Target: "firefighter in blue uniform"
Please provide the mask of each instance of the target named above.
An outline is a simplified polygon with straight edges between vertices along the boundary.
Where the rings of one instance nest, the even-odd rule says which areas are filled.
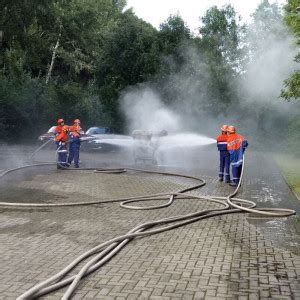
[[[239,183],[242,169],[243,159],[243,155],[245,150],[248,145],[248,143],[244,136],[241,135],[236,133],[236,130],[234,126],[228,126],[228,130],[227,149],[229,152],[230,156],[230,160],[232,168],[232,176],[233,182],[229,184],[232,186],[237,186]]]
[[[74,125],[72,126],[70,126],[70,143],[69,152],[68,163],[70,166],[74,158],[74,164],[75,168],[79,168],[79,157],[81,141],[80,138],[81,133],[80,121],[79,119],[75,119],[74,121]]]
[[[228,137],[227,132],[228,127],[227,125],[223,125],[221,129],[222,133],[217,138],[217,146],[220,153],[220,162],[219,177],[219,181],[222,182],[225,174],[225,181],[226,183],[230,183],[230,172],[229,174],[230,168],[230,155],[227,149],[227,141]],[[224,171],[225,169],[225,173],[224,175]]]
[[[57,149],[58,155],[57,169],[61,169],[68,166],[67,161],[67,147],[66,145],[69,139],[69,135],[68,137],[69,131],[69,126],[65,125],[63,125],[61,129],[61,131],[55,138],[58,150]]]
[[[57,125],[54,132],[55,138],[61,134],[62,133],[62,129],[65,124],[63,119],[62,118],[58,119],[57,124]],[[59,141],[55,141],[56,146],[57,150],[60,146],[59,143]]]

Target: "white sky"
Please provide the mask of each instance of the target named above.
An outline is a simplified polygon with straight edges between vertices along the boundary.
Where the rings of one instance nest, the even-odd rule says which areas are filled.
[[[214,5],[221,7],[226,4],[231,4],[244,21],[249,21],[251,15],[262,0],[127,0],[127,8],[132,7],[137,16],[150,23],[157,28],[159,28],[159,24],[165,21],[171,14],[173,15],[178,13],[185,21],[192,31],[195,31],[200,25],[199,17],[203,16],[206,10],[210,7]],[[269,0],[270,4],[276,2],[281,5],[286,3],[286,0]]]

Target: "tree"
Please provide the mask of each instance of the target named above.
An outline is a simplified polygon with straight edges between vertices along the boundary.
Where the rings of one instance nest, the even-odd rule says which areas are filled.
[[[171,54],[175,54],[178,49],[184,44],[192,38],[190,30],[187,26],[182,18],[178,15],[171,15],[167,20],[167,21],[160,24],[159,39],[160,49],[163,55]]]
[[[95,113],[88,117],[88,112],[99,109],[99,114],[103,113],[97,92],[94,86],[97,60],[101,54],[103,46],[103,37],[114,25],[122,14],[126,0],[47,0],[35,1],[31,0],[21,1],[9,1],[3,0],[1,6],[0,27],[3,33],[2,46],[0,50],[1,85],[3,98],[0,103],[4,109],[0,112],[4,125],[7,120],[12,128],[17,128],[14,133],[15,137],[22,136],[24,132],[34,132],[31,130],[39,130],[43,126],[48,127],[55,119],[57,115],[69,118],[86,116],[86,123],[93,122],[99,115]],[[15,115],[22,115],[22,126],[13,126],[8,111],[13,111],[15,108]],[[0,138],[5,135],[0,133]]]
[[[112,126],[121,129],[123,121],[118,109],[118,99],[121,91],[125,88],[150,79],[157,71],[159,67],[159,53],[156,29],[149,24],[138,18],[129,10],[123,13],[115,24],[103,37],[103,46],[101,53],[97,59],[97,68],[96,77],[101,103],[106,115],[108,126]]]
[[[292,58],[293,56],[289,31],[283,20],[283,12],[281,8],[278,4],[265,0],[260,3],[252,16],[252,20],[247,28],[247,32],[245,43],[247,47],[247,54],[248,60],[246,64],[245,71],[240,81],[241,103],[243,110],[239,110],[241,119],[248,120],[257,140],[264,144],[268,143],[272,147],[278,147],[270,140],[266,140],[265,136],[270,136],[273,132],[277,132],[277,138],[284,141],[288,138],[287,130],[290,116],[293,111],[288,112],[288,108],[285,109],[283,104],[278,101],[283,81],[293,68]],[[296,105],[293,110],[297,111]]]
[[[298,0],[289,0],[287,5],[285,7],[286,15],[285,19],[288,26],[292,29],[296,39],[297,44],[300,45],[300,5]],[[281,92],[281,97],[288,101],[294,98],[300,98],[300,71],[296,70],[290,77],[290,78],[284,81],[284,88]],[[295,60],[298,64],[300,61],[300,52],[295,56]]]
[[[240,47],[240,32],[244,29],[238,25],[236,13],[233,7],[228,5],[220,9],[215,6],[211,7],[201,19],[202,21],[202,25],[199,29],[200,37],[197,42],[199,47],[203,53],[206,64],[210,73],[210,83],[208,91],[208,95],[211,100],[211,109],[216,114],[226,111],[229,105],[237,101],[237,95],[235,89],[235,80],[241,70],[241,65],[240,61],[242,49]]]
[[[207,10],[206,14],[201,19],[203,24],[199,30],[201,37],[201,45],[205,52],[209,55],[209,59],[216,61],[217,64],[222,64],[226,63],[230,64],[233,69],[238,70],[238,66],[239,52],[240,48],[239,47],[239,34],[241,27],[237,24],[236,13],[234,9],[231,5],[227,5],[220,9],[218,7],[214,6]]]

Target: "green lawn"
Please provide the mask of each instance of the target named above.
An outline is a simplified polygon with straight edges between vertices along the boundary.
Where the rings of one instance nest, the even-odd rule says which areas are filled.
[[[282,172],[287,182],[294,192],[298,198],[299,200],[300,198],[300,158],[297,158],[292,156],[280,154],[281,155],[275,155],[274,157]]]

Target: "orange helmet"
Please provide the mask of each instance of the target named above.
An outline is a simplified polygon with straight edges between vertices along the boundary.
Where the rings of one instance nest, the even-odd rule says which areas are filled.
[[[58,119],[57,122],[58,126],[59,125],[62,123],[64,123],[64,120],[62,119]]]
[[[224,125],[221,127],[221,131],[225,131],[224,132],[228,131],[228,125]]]
[[[227,132],[228,131],[230,133],[236,133],[236,128],[233,126],[228,126]]]
[[[62,127],[62,131],[67,132],[69,131],[69,126],[65,125]]]
[[[80,124],[80,120],[79,119],[75,119],[74,122],[76,124]]]

